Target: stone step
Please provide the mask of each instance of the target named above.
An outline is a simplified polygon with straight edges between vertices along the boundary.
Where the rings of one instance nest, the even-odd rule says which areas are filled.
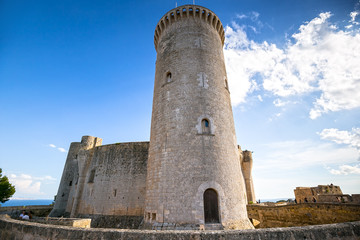
[[[205,230],[222,230],[224,229],[222,224],[218,223],[208,223],[210,224],[205,224]]]

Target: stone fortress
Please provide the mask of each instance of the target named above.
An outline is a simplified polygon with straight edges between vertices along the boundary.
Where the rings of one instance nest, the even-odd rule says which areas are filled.
[[[102,139],[90,136],[83,136],[80,142],[71,143],[54,206],[32,206],[35,215],[44,214],[39,218],[27,221],[17,220],[22,207],[0,207],[0,239],[25,239],[32,240],[61,239],[123,239],[182,240],[245,239],[253,240],[262,239],[360,239],[360,213],[359,194],[352,194],[350,202],[326,202],[343,196],[339,187],[330,185],[311,188],[300,187],[294,191],[299,203],[279,206],[269,206],[256,203],[251,175],[252,157],[251,151],[244,151],[237,145],[222,47],[224,42],[224,32],[221,22],[214,13],[207,9],[196,5],[185,5],[172,10],[163,16],[156,27],[154,41],[157,55],[150,142],[117,143],[102,146]],[[143,229],[168,230],[164,231],[151,231]],[[257,226],[255,230],[249,219]]]
[[[351,195],[347,194],[343,194],[340,188],[340,186],[336,186],[332,184],[328,185],[319,185],[316,187],[297,187],[294,190],[295,198],[297,203],[315,202],[322,203],[351,203],[360,204],[360,194],[353,194]]]
[[[102,146],[102,139],[85,135],[80,142],[71,143],[53,210],[49,216],[90,217],[95,225],[102,226],[160,229],[249,229],[254,228],[248,218],[246,204],[252,202],[256,202],[251,174],[252,156],[250,151],[242,151],[236,142],[235,129],[223,53],[224,29],[218,17],[211,10],[195,5],[184,5],[171,10],[160,19],[155,30],[154,42],[157,53],[150,142],[119,143]]]

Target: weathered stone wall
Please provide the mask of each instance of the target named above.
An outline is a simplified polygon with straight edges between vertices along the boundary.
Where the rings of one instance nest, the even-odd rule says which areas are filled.
[[[352,194],[352,197],[353,203],[358,204],[360,204],[360,194]]]
[[[314,190],[316,194],[339,194],[339,195],[343,194],[340,187],[332,184],[328,185],[319,185],[316,187],[314,187]]]
[[[319,201],[318,195],[341,195],[343,194],[339,186],[336,186],[332,184],[329,185],[319,185],[316,187],[296,187],[296,189],[294,189],[294,192],[297,203],[311,202],[315,202]],[[336,202],[338,201],[333,201]]]
[[[89,174],[89,169],[96,146],[97,147],[102,145],[102,139],[100,138],[89,136],[83,136],[81,141],[80,148],[77,155],[78,171],[78,176],[76,180],[76,183],[74,187],[76,189],[73,193],[73,197],[69,198],[67,206],[68,210],[70,205],[71,207],[70,217],[76,217],[78,213],[79,207],[80,209],[82,203],[81,201],[84,196],[84,191],[87,187],[86,182],[88,178],[87,177]]]
[[[81,215],[106,216],[118,215],[119,216],[143,216],[145,194],[147,163],[149,142],[121,143],[101,146],[102,139],[89,136],[83,136],[81,143],[72,143],[65,166],[54,208],[50,216],[57,217],[61,216],[70,217],[77,217]],[[94,217],[94,225],[98,226],[98,217]],[[111,226],[116,225],[114,222]]]
[[[309,187],[297,187],[294,190],[295,200],[296,198],[297,203],[308,202],[312,202],[314,195],[314,194],[311,188]]]
[[[218,197],[220,221],[225,228],[251,228],[252,224],[248,220],[246,212],[246,191],[239,161],[232,110],[222,47],[224,38],[224,32],[221,22],[214,13],[204,7],[193,5],[185,5],[169,11],[159,22],[155,32],[155,46],[157,54],[149,155],[146,193],[145,214],[145,222],[153,226],[170,227],[179,224],[188,224],[193,227],[205,223],[204,212],[204,192],[208,189],[214,189]]]
[[[347,194],[320,194],[317,196],[318,202],[325,203],[353,203],[353,199],[351,195]]]
[[[77,217],[84,218],[90,218],[91,220],[91,227],[94,228],[107,228],[126,229],[139,229],[141,226],[143,220],[143,216],[131,216],[109,215],[99,215],[85,214],[81,214]]]
[[[247,205],[248,214],[249,218],[258,220],[261,224],[256,227],[261,228],[283,227],[300,226],[323,224],[337,223],[355,221],[360,221],[360,205],[348,204],[324,203],[302,203],[300,204],[294,204],[279,206],[264,206],[256,204]]]
[[[27,221],[39,223],[49,224],[54,225],[69,226],[81,228],[90,228],[91,224],[91,219],[79,218],[62,218],[43,217],[39,218],[36,218],[28,220],[24,220]]]
[[[340,239],[345,240],[360,239],[360,222],[343,223],[335,224],[312,226],[302,227],[280,228],[269,229],[247,230],[217,231],[172,231],[130,230],[108,229],[81,229],[72,227],[49,225],[27,222],[5,218],[4,216],[0,216],[0,239],[5,239],[20,240],[24,239],[31,240],[46,240],[50,239],[54,240],[75,239],[96,239],[119,240],[143,239],[144,240],[173,240],[177,239],[188,240],[209,240],[222,239],[235,240],[244,239],[248,240],[269,239],[276,239],[313,240],[317,239],[336,240]]]
[[[97,147],[94,152],[90,161],[86,178],[82,195],[77,213],[82,214],[109,215],[136,216],[143,216],[144,208],[146,171],[147,169],[148,142],[138,142],[136,143],[128,143],[114,144]]]

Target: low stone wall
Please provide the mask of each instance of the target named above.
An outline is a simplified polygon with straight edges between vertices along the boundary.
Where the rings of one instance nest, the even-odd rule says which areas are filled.
[[[81,214],[76,217],[83,218],[90,218],[91,220],[91,227],[94,228],[111,228],[130,229],[138,229],[143,220],[143,216],[123,216],[101,215]]]
[[[91,219],[87,219],[81,218],[83,219],[75,218],[64,218],[43,217],[39,218],[36,218],[28,221],[33,222],[42,223],[46,224],[57,225],[68,226],[82,228],[90,228],[91,224]]]
[[[38,223],[26,222],[8,218],[4,215],[0,215],[0,239],[7,239],[20,240],[24,239],[31,240],[45,240],[50,239],[54,240],[67,239],[88,239],[127,240],[143,239],[144,240],[173,240],[177,239],[188,240],[204,240],[227,239],[231,240],[240,239],[254,240],[263,239],[305,239],[309,240],[314,239],[326,239],[328,240],[343,239],[347,240],[360,238],[360,222],[356,222],[335,224],[299,227],[249,230],[213,231],[165,231],[143,230],[96,229],[82,229],[64,226],[47,225]]]
[[[348,222],[360,220],[360,205],[335,203],[302,203],[300,204],[294,204],[279,206],[265,206],[257,204],[247,205],[248,218],[257,220],[261,223],[255,227],[257,228],[289,227],[296,226],[300,226],[324,224]]]
[[[33,217],[44,217],[48,216],[51,211],[53,207],[54,206],[48,205],[30,205],[28,206],[20,206],[4,207],[0,207],[0,214],[6,214],[13,218],[18,218],[22,211],[24,210],[28,212],[32,212]]]

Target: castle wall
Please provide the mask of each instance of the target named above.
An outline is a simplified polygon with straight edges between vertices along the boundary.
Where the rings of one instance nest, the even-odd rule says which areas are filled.
[[[94,152],[95,147],[102,145],[102,139],[100,138],[89,136],[83,136],[81,141],[79,150],[77,155],[78,171],[78,177],[76,181],[76,190],[73,198],[68,200],[68,204],[71,203],[71,210],[70,217],[75,217],[80,206],[84,188],[86,175],[88,171],[89,163],[91,162],[92,156]]]
[[[360,194],[352,194],[352,199],[353,203],[355,203],[360,205]]]
[[[360,202],[356,202],[352,201],[354,200],[352,196],[348,194],[320,194],[316,197],[318,198],[318,202],[329,203],[358,203]]]
[[[315,193],[318,194],[339,194],[339,195],[343,194],[340,187],[332,184],[328,185],[318,185],[317,187],[313,187]]]
[[[279,206],[266,206],[255,204],[247,205],[248,214],[249,218],[255,219],[261,222],[257,227],[264,228],[284,227],[301,226],[323,224],[337,223],[355,221],[360,221],[360,205],[351,204],[329,203],[302,203],[300,204],[294,204]]]
[[[147,161],[148,149],[148,142],[140,142],[136,143],[126,143],[114,144],[96,147],[93,152],[89,161],[85,178],[82,195],[79,199],[78,208],[76,212],[76,216],[83,215],[111,215],[134,216],[142,216],[144,211],[144,205],[145,185]]]
[[[316,199],[314,194],[311,188],[309,187],[297,187],[294,191],[296,201],[299,203],[309,202],[313,201],[313,197],[314,198]]]
[[[77,216],[89,217],[93,216],[94,220],[92,226],[102,226],[106,225],[115,226],[118,222],[130,223],[134,220],[138,226],[144,211],[145,187],[149,142],[121,143],[101,146],[102,140],[99,138],[88,136],[83,136],[81,143],[72,143],[70,147],[62,178],[53,210],[50,215],[55,217],[62,216],[78,217]],[[110,215],[115,215],[120,217],[111,221],[104,217]],[[134,218],[124,217],[125,216],[138,216]]]
[[[343,194],[339,186],[336,186],[332,184],[328,185],[319,185],[316,187],[296,187],[296,189],[294,189],[294,192],[297,203],[312,202],[316,202],[318,201],[323,202],[327,202],[331,199],[335,200],[332,202],[339,202],[335,197],[331,197],[330,195],[343,195]],[[329,198],[325,196],[319,197],[321,195],[329,195]]]

